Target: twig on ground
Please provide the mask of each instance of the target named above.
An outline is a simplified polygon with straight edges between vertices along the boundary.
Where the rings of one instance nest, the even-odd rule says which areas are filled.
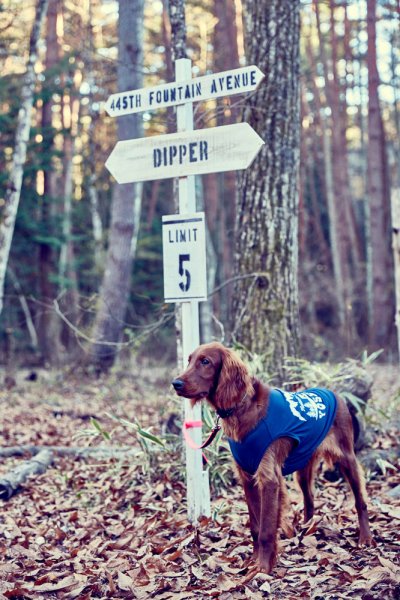
[[[139,449],[135,449],[130,446],[112,447],[96,446],[98,447],[80,447],[58,446],[48,446],[22,445],[20,446],[0,447],[0,457],[22,456],[29,453],[37,457],[37,455],[43,451],[50,452],[59,456],[67,456],[82,457],[82,458],[90,456],[111,458],[114,457],[119,457],[120,455],[133,456],[137,456],[140,451]]]

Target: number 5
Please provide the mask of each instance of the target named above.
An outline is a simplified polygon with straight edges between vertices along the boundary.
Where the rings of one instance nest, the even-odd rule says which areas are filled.
[[[190,255],[188,254],[180,254],[179,257],[179,275],[186,278],[186,281],[182,282],[179,283],[179,287],[183,292],[187,292],[189,290],[191,281],[191,277],[190,273],[187,269],[183,267],[183,263],[185,262],[189,262],[190,260]]]

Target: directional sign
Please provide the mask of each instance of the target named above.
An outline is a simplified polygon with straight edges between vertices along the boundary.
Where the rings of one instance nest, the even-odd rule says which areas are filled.
[[[243,169],[248,167],[253,160],[264,143],[260,136],[246,123],[239,123],[225,126],[166,135],[122,141],[118,142],[105,164],[119,184],[192,175]]]
[[[201,101],[219,97],[245,93],[255,90],[264,77],[264,75],[257,66],[247,66],[241,68],[172,83],[114,94],[110,96],[105,104],[105,109],[110,116],[119,116],[191,102]]]
[[[205,226],[204,213],[193,213],[195,214],[166,215],[162,217],[164,281],[164,290],[165,302],[169,303],[174,302],[201,301],[207,299],[206,260],[205,233]]]

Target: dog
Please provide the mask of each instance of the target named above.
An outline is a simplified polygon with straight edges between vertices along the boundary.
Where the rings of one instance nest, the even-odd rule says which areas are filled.
[[[253,558],[259,571],[270,574],[275,564],[277,556],[277,533],[286,499],[286,489],[284,475],[295,472],[304,497],[304,522],[310,521],[314,513],[314,494],[313,483],[316,470],[321,460],[325,459],[329,464],[338,463],[353,492],[359,523],[359,545],[371,545],[372,539],[369,524],[364,478],[354,452],[352,419],[345,401],[329,390],[313,388],[299,393],[290,393],[271,388],[252,376],[243,362],[234,352],[217,342],[200,345],[190,356],[187,368],[184,373],[171,382],[178,396],[190,399],[193,404],[206,398],[221,419],[243,486],[248,508],[251,534],[253,542]]]

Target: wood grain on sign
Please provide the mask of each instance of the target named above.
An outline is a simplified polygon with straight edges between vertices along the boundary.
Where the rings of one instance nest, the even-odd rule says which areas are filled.
[[[122,141],[118,142],[106,162],[106,167],[120,184],[126,183],[192,175],[243,169],[247,168],[251,163],[264,143],[258,134],[246,123],[239,123],[230,125],[200,130]]]
[[[204,212],[182,215],[166,215],[162,217],[164,281],[164,290],[165,302],[203,301],[207,299],[206,257],[205,234],[205,223]]]
[[[111,95],[105,104],[105,109],[110,116],[118,116],[168,107],[190,102],[201,101],[230,95],[247,93],[255,90],[265,76],[257,67],[253,65],[187,80],[161,85],[118,93]]]

